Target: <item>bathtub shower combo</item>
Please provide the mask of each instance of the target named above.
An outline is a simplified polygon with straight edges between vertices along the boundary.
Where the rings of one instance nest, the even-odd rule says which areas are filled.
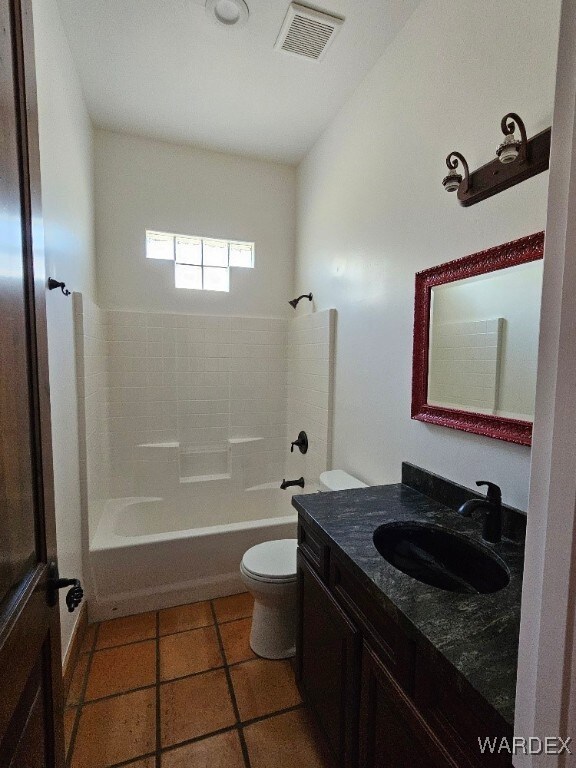
[[[274,539],[294,538],[296,534],[296,516],[291,506],[291,495],[278,487],[264,487],[231,492],[222,488],[223,481],[215,481],[212,487],[188,489],[185,494],[168,497],[131,497],[107,500],[97,531],[90,547],[90,559],[99,614],[107,617],[165,607],[244,591],[239,572],[239,565],[245,552],[256,544]]]
[[[239,567],[245,553],[259,543],[296,538],[296,514],[291,505],[291,494],[318,491],[320,474],[330,468],[331,412],[335,310],[313,313],[292,319],[211,317],[179,314],[137,313],[102,310],[75,294],[77,369],[83,395],[79,403],[79,415],[85,434],[83,467],[85,471],[84,508],[91,620],[97,620],[245,591],[247,582]],[[306,454],[289,450],[305,429],[309,443]],[[297,486],[280,489],[283,478],[305,478],[305,490]]]

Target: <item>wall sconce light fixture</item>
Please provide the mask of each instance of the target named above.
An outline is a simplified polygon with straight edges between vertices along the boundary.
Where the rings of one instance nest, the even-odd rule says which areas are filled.
[[[501,130],[504,135],[504,139],[497,149],[496,154],[501,163],[506,164],[517,161],[520,163],[526,161],[527,149],[527,136],[524,124],[520,117],[514,113],[509,113],[502,118],[501,125]],[[516,139],[515,135],[516,125],[520,133],[521,140]]]
[[[496,151],[496,158],[471,173],[465,158],[458,152],[451,152],[445,161],[449,171],[442,183],[446,191],[452,192],[456,191],[460,204],[466,207],[477,203],[548,169],[551,139],[551,127],[528,139],[523,121],[516,113],[508,113],[502,118],[501,127],[504,138]],[[516,138],[515,131],[519,132],[521,138]],[[463,176],[457,169],[462,166]]]
[[[446,191],[451,192],[459,191],[461,183],[467,190],[469,182],[469,166],[463,155],[458,152],[451,152],[446,159],[446,164],[449,170],[449,172],[443,180],[443,185]],[[464,177],[457,170],[460,163],[464,172]]]

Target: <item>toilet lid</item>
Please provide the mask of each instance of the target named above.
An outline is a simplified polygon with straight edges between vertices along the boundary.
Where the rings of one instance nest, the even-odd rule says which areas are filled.
[[[245,570],[259,577],[271,580],[292,578],[296,576],[296,561],[297,539],[284,539],[261,543],[249,549],[243,557],[242,564]]]

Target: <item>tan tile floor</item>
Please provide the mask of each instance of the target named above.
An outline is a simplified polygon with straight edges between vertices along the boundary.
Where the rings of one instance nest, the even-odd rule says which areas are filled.
[[[252,604],[251,595],[243,594],[109,621],[89,626],[73,676],[65,714],[67,768],[219,768],[332,768],[321,737],[317,732],[295,686],[291,664],[287,661],[269,661],[257,658],[249,647]]]

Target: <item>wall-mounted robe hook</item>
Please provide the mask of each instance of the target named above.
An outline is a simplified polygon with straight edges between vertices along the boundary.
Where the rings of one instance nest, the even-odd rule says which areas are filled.
[[[53,290],[60,287],[64,296],[69,296],[71,292],[66,288],[65,282],[58,281],[52,278],[48,278],[48,289]]]

